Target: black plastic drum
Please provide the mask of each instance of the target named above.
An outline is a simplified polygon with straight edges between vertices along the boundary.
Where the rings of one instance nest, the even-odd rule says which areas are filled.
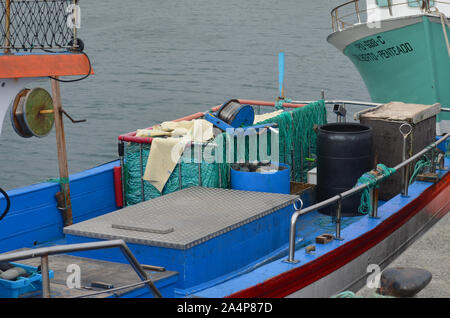
[[[318,132],[317,145],[317,202],[322,201],[354,187],[359,177],[364,173],[373,169],[373,141],[372,130],[370,127],[354,123],[327,124],[320,127]],[[354,216],[358,215],[358,207],[360,203],[361,194],[359,193],[346,198],[342,202],[342,216]],[[320,210],[320,212],[329,215],[335,215],[337,205],[333,204]]]

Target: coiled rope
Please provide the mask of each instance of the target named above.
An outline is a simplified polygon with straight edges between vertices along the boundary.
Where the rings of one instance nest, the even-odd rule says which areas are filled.
[[[292,102],[292,100],[287,98],[282,98],[284,99],[278,99],[275,103],[274,107],[278,110],[283,109],[283,105],[284,103],[288,103]]]
[[[372,203],[370,197],[370,190],[379,187],[379,182],[380,182],[391,175],[397,171],[393,168],[390,168],[383,164],[378,164],[376,169],[369,172],[364,173],[358,180],[355,187],[366,183],[367,187],[361,192],[361,202],[358,208],[358,212],[362,214],[367,214],[372,211]]]

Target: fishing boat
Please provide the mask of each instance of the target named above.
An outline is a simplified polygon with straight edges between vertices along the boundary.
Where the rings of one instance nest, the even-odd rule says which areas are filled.
[[[362,1],[356,0],[347,2],[333,9],[331,13],[333,33],[329,35],[327,41],[349,58],[359,72],[368,90],[373,102],[384,103],[395,100],[412,103],[431,104],[439,101],[444,109],[438,117],[438,133],[444,133],[450,131],[450,92],[447,79],[450,72],[450,2],[443,0],[438,1],[428,0],[372,0]]]
[[[73,23],[67,31],[67,14],[76,21],[76,5],[72,0],[32,1],[1,0],[3,22],[0,61],[0,120],[9,111],[12,125],[19,136],[27,138],[45,137],[55,126],[60,176],[54,180],[7,191],[0,190],[0,297],[101,297],[124,298],[164,297],[185,298],[298,297],[330,297],[347,290],[357,291],[370,279],[374,265],[381,270],[450,210],[449,134],[435,135],[436,120],[442,109],[440,103],[413,104],[326,100],[323,93],[317,101],[290,100],[284,97],[284,54],[279,54],[279,90],[276,102],[233,98],[194,114],[127,133],[118,132],[118,159],[73,175],[68,175],[63,117],[71,118],[61,103],[60,82],[83,79],[95,73]],[[51,27],[34,29],[35,23],[24,24],[24,19],[11,19],[12,15],[39,16],[45,8]],[[27,88],[37,78],[51,80],[51,93],[39,87]],[[364,107],[352,120],[346,111],[353,106]],[[336,122],[327,123],[328,113],[336,116]],[[252,305],[248,310],[265,310]],[[65,76],[80,76],[74,80]]]

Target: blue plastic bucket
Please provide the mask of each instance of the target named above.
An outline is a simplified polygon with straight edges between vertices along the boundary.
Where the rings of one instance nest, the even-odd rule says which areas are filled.
[[[231,169],[231,188],[237,190],[264,192],[275,193],[290,194],[290,167],[285,164],[278,164],[286,169],[275,172],[248,172]]]

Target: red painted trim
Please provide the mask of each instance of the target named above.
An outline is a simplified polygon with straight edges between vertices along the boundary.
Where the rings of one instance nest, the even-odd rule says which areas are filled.
[[[123,207],[123,199],[122,184],[122,180],[121,167],[115,167],[113,168],[114,180],[115,198],[117,208],[118,207]]]
[[[62,54],[54,53],[49,54],[40,54],[18,55],[0,55],[0,78],[19,78],[36,77],[59,76],[86,75],[89,70],[89,62],[84,54],[72,54],[66,53]],[[91,74],[94,74],[93,70],[91,68]]]
[[[232,294],[227,297],[232,298],[267,297],[284,297],[297,291],[309,285],[335,271],[356,258],[383,240],[404,224],[414,216],[425,209],[425,213],[435,213],[441,209],[441,213],[436,217],[440,218],[445,215],[450,207],[450,173],[446,173],[446,175],[437,183],[426,189],[421,195],[376,227],[358,238],[351,241],[305,265],[291,270],[276,276],[264,282]]]
[[[123,134],[118,137],[119,140],[128,142],[141,143],[146,143],[151,144],[153,138],[149,137],[136,137],[136,132],[128,132],[130,133]],[[275,107],[275,102],[253,100],[237,99],[241,104],[245,104],[257,106],[268,106]],[[199,112],[194,114],[173,120],[173,121],[177,122],[185,120],[188,121],[196,119],[203,117],[204,113]],[[284,103],[282,107],[291,108],[299,108],[304,106],[307,104],[298,104]],[[221,105],[211,108],[212,111],[217,111]],[[149,127],[145,129],[150,129]]]

